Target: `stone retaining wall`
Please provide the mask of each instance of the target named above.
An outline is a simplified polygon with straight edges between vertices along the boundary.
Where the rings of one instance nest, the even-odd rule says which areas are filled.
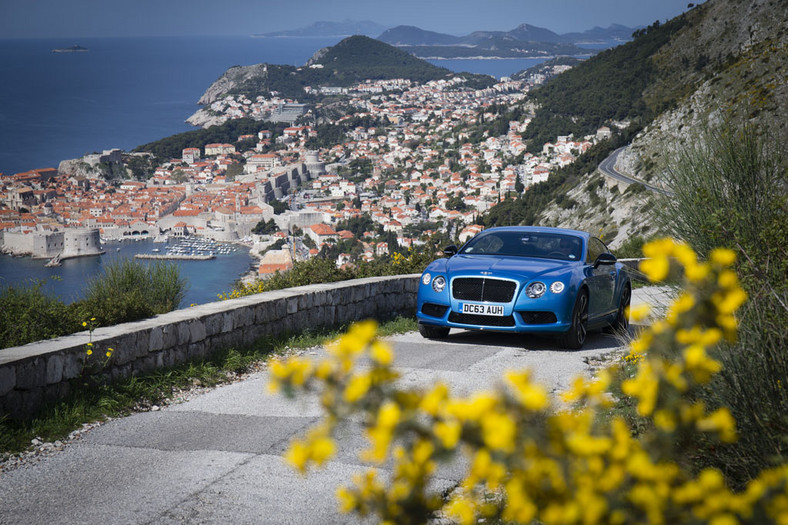
[[[218,349],[249,344],[264,336],[275,336],[290,332],[299,332],[307,328],[325,327],[367,318],[386,319],[398,314],[414,315],[419,274],[361,279],[336,283],[305,286],[201,305],[160,315],[147,320],[96,329],[92,334],[84,332],[18,347],[0,350],[0,416],[22,417],[33,413],[46,402],[64,397],[70,390],[70,382],[91,370],[98,379],[112,381],[205,357]],[[101,368],[107,348],[114,348],[114,354],[107,367]],[[93,354],[86,364],[86,343],[93,342]]]

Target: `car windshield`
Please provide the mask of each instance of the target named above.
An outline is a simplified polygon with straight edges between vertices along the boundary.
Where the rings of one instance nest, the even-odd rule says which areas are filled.
[[[582,260],[582,239],[576,236],[554,233],[543,233],[516,231],[492,231],[481,233],[469,241],[458,253],[464,254],[546,258],[570,261],[577,261]]]

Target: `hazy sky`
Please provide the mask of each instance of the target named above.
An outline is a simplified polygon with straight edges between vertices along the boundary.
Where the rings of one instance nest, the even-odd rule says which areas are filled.
[[[475,30],[510,30],[522,23],[544,27],[559,33],[582,30],[617,23],[632,27],[674,17],[686,9],[688,0],[258,0],[0,0],[0,38],[77,37],[159,35],[241,35],[299,28],[317,21],[368,20],[390,27],[403,24],[456,35],[463,35]]]

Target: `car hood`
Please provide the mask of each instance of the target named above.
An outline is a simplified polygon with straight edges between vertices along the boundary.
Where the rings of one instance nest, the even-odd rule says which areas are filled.
[[[563,273],[579,263],[571,261],[561,261],[549,259],[518,257],[503,257],[468,255],[456,255],[447,261],[446,270],[448,274],[483,275],[482,272],[488,272],[490,276],[517,278],[527,280],[551,274]]]

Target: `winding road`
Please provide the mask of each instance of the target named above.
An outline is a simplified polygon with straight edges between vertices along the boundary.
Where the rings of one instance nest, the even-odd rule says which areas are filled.
[[[606,159],[605,159],[599,164],[598,168],[603,174],[616,180],[631,184],[640,184],[649,189],[647,190],[669,196],[674,194],[668,190],[653,185],[641,180],[630,177],[619,172],[614,168],[619,154],[626,146],[614,150]]]

